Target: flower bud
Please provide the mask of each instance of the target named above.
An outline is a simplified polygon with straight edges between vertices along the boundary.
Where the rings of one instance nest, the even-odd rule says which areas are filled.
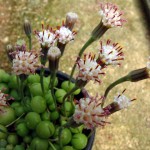
[[[72,12],[68,12],[66,16],[66,20],[65,25],[67,27],[71,30],[73,29],[74,25],[76,22],[78,18],[78,15],[77,14]]]
[[[128,75],[128,77],[129,81],[134,82],[135,82],[145,79],[150,78],[149,69],[145,67],[143,68],[131,71]]]
[[[30,20],[25,19],[24,24],[24,30],[25,34],[29,37],[30,36],[32,31],[30,22],[28,21]]]
[[[47,54],[49,62],[49,68],[52,72],[58,70],[59,61],[60,55],[61,57],[61,52],[59,48],[57,47],[52,47],[48,50],[48,54]]]
[[[10,44],[6,46],[6,52],[8,57],[11,63],[13,60],[13,56],[11,54],[14,50],[13,46]]]

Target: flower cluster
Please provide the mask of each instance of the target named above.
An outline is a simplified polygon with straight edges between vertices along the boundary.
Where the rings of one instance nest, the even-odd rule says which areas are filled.
[[[48,26],[47,29],[45,29],[43,23],[42,25],[42,30],[41,32],[35,31],[36,36],[39,41],[40,42],[42,46],[50,48],[51,46],[55,46],[54,45],[57,41],[63,44],[66,44],[71,41],[74,40],[74,36],[76,33],[75,31],[71,31],[69,28],[64,25],[60,26],[62,27],[57,27],[57,30],[54,30]]]
[[[83,59],[79,59],[77,62],[77,67],[79,71],[77,78],[78,80],[82,79],[80,80],[86,81],[93,80],[93,81],[101,83],[100,75],[105,74],[102,71],[102,69],[101,67],[97,62],[94,54],[93,56],[90,52],[88,55],[85,54]]]
[[[106,110],[101,107],[101,98],[94,97],[90,97],[88,98],[81,98],[78,103],[75,107],[75,112],[73,116],[74,119],[76,123],[83,123],[87,129],[92,129],[98,126],[104,126],[106,123],[106,119],[109,114],[109,111]]]
[[[100,4],[101,10],[99,12],[100,16],[101,14],[102,20],[103,25],[109,28],[117,26],[122,26],[125,21],[125,20],[121,18],[121,17],[123,13],[119,10],[118,11],[118,7],[116,5],[109,3],[102,3]]]
[[[15,54],[13,52],[14,57],[13,61],[13,65],[12,70],[13,68],[13,73],[15,73],[17,75],[23,74],[28,75],[36,72],[34,71],[40,66],[36,65],[38,64],[38,53],[37,53],[34,51],[29,51],[31,52],[25,51],[16,51]]]

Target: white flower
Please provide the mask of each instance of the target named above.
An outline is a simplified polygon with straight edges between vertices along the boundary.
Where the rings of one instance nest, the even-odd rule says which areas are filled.
[[[35,31],[37,32],[35,32],[37,38],[38,38],[39,41],[42,46],[46,46],[49,47],[54,46],[54,45],[56,41],[56,39],[57,39],[55,34],[49,30],[44,30],[40,32]]]
[[[96,97],[93,97],[89,98],[82,98],[80,99],[78,104],[75,107],[75,112],[73,116],[74,121],[78,124],[81,123],[83,123],[87,129],[92,129],[98,126],[103,126],[107,123],[105,122],[107,114],[105,111],[101,106],[100,103],[101,105],[101,99],[99,99]]]
[[[13,61],[13,65],[12,70],[13,68],[13,73],[15,73],[17,75],[24,74],[28,75],[36,72],[34,71],[40,66],[36,65],[38,64],[38,54],[34,52],[30,51],[31,52],[23,51],[19,51],[15,52],[15,53]]]
[[[131,100],[124,95],[122,93],[121,96],[118,92],[118,95],[114,97],[114,102],[118,104],[119,108],[121,109],[128,108],[126,107],[130,106],[131,102]]]
[[[123,52],[121,51],[122,49],[122,47],[117,45],[119,44],[117,43],[113,43],[112,45],[110,40],[107,40],[107,41],[106,45],[102,45],[102,41],[101,44],[101,46],[99,50],[99,59],[106,65],[120,65],[120,62],[119,61],[124,59]]]
[[[59,28],[61,29],[56,30],[56,34],[58,38],[58,41],[63,44],[65,44],[73,40],[74,40],[74,36],[76,33],[71,31],[66,27],[62,26],[62,27]]]
[[[100,83],[101,82],[100,77],[101,74],[104,74],[101,69],[102,69],[100,65],[96,62],[95,55],[92,55],[91,53],[87,55],[84,55],[84,59],[79,59],[77,62],[77,67],[79,71],[77,78],[78,80],[82,79],[80,80],[87,81],[92,80]]]
[[[7,105],[6,101],[7,99],[6,98],[6,94],[2,93],[1,89],[0,91],[0,106],[6,106]]]
[[[118,11],[118,7],[116,5],[109,3],[101,3],[100,8],[101,6],[101,11],[100,9],[99,13],[102,17],[102,21],[103,25],[108,27],[109,28],[117,26],[122,26],[125,21],[125,20],[121,18],[121,17],[123,13],[119,10]]]

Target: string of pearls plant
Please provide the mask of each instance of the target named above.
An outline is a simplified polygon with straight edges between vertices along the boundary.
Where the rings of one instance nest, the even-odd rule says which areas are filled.
[[[73,30],[75,24],[78,19],[78,14],[71,12],[67,13],[65,22],[64,20],[61,26],[56,27],[44,26],[43,22],[41,31],[36,30],[32,31],[30,22],[26,19],[23,27],[29,41],[28,51],[24,40],[19,40],[14,46],[10,45],[7,46],[7,54],[12,65],[12,74],[8,74],[4,70],[0,70],[0,143],[3,148],[17,150],[25,150],[78,150],[85,149],[88,144],[88,139],[97,126],[102,127],[109,123],[108,117],[114,113],[128,107],[134,99],[128,98],[125,94],[126,89],[122,92],[115,95],[113,102],[105,106],[105,102],[111,89],[117,85],[124,82],[135,82],[150,78],[150,58],[143,68],[132,71],[109,85],[102,96],[91,96],[83,89],[91,80],[98,84],[102,84],[102,76],[105,75],[105,70],[110,68],[108,66],[120,66],[124,58],[123,48],[119,44],[108,39],[104,42],[100,41],[100,45],[97,53],[85,53],[86,48],[90,46],[93,42],[97,42],[106,32],[110,32],[111,28],[123,26],[126,21],[123,17],[123,13],[115,4],[107,3],[101,3],[99,12],[100,18],[100,22],[93,30],[90,37],[80,50],[74,65],[69,79],[61,82],[57,76],[59,68],[59,63],[65,51],[65,46],[75,39],[77,32]],[[32,49],[32,44],[33,32],[41,47],[40,51]],[[46,65],[47,61],[49,65],[48,68],[50,72],[50,76],[45,76],[47,67]],[[73,84],[72,79],[76,68],[77,74]],[[84,97],[76,98],[80,93],[82,93]],[[90,131],[91,134],[84,134],[85,130]],[[37,72],[38,68],[40,70],[39,75]]]

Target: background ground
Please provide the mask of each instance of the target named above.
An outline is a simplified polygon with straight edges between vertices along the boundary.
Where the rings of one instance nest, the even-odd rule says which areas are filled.
[[[59,25],[64,18],[65,20],[65,14],[71,10],[79,14],[79,20],[75,28],[78,32],[75,41],[67,46],[64,56],[61,60],[61,65],[60,69],[69,74],[76,58],[77,54],[84,43],[88,39],[93,28],[100,20],[98,13],[99,8],[98,4],[101,0],[29,0],[0,0],[0,21],[1,19],[0,28],[0,52],[1,56],[0,61],[0,68],[4,68],[5,70],[10,71],[10,67],[5,53],[5,47],[7,43],[15,43],[18,38],[25,38],[22,28],[23,19],[28,18],[32,23],[33,29],[40,29],[41,20],[42,21],[53,26]],[[125,83],[114,88],[108,98],[110,102],[116,92],[121,92],[125,87],[127,90],[127,94],[132,98],[137,98],[137,101],[133,102],[132,106],[126,110],[121,111],[108,118],[111,124],[106,126],[104,129],[97,129],[95,142],[94,145],[93,150],[150,150],[150,81],[145,80],[137,83]],[[117,28],[111,29],[103,36],[102,40],[111,39],[115,42],[119,42],[124,48],[125,58],[122,67],[109,68],[101,86],[90,83],[87,87],[88,91],[93,95],[97,93],[101,95],[104,93],[104,89],[112,82],[118,78],[126,74],[130,71],[144,66],[150,53],[150,48],[148,31],[146,28],[146,22],[140,11],[138,0],[128,0],[124,1],[116,0],[111,0],[108,2],[113,2],[117,4],[124,10],[127,21],[126,25],[121,28]],[[97,47],[99,46],[99,42],[97,41],[86,50],[88,51],[93,51],[97,52]],[[34,37],[34,48],[40,47],[37,43]]]

